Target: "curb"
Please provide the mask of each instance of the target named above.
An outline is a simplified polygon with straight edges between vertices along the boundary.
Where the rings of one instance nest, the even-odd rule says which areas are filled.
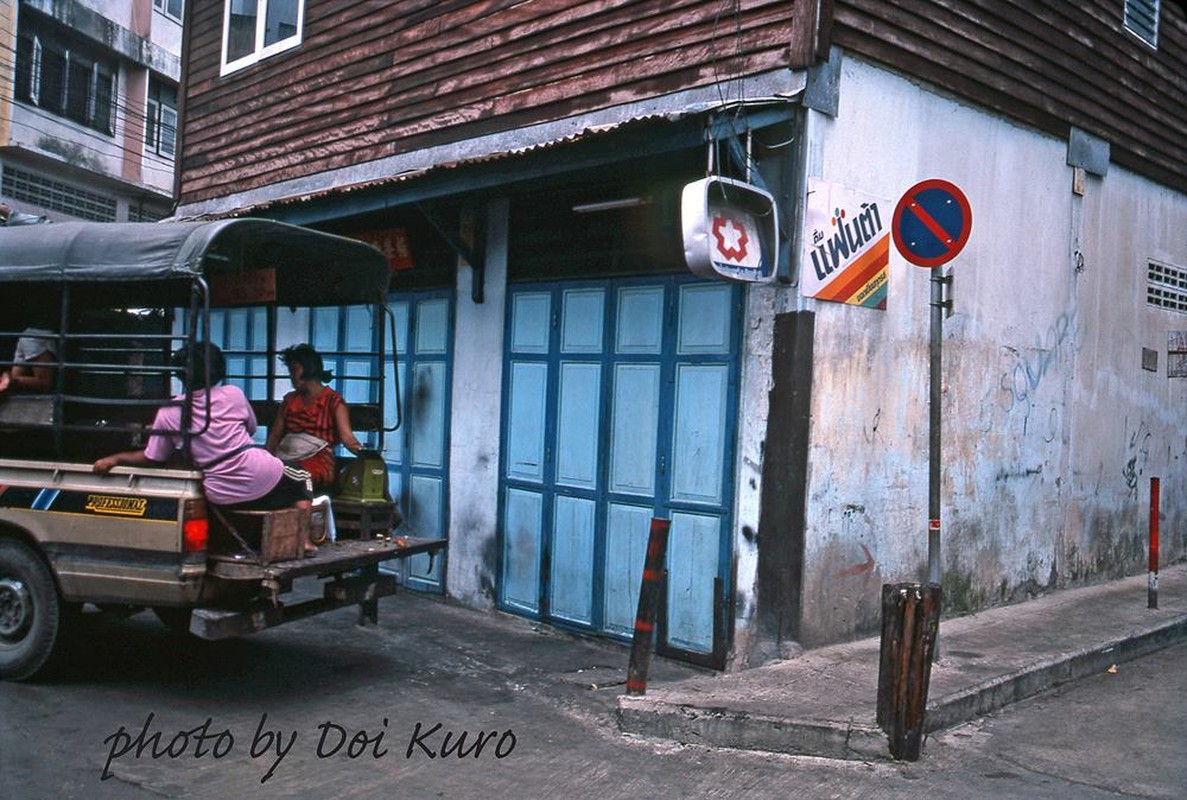
[[[653,738],[664,738],[687,744],[782,753],[838,759],[861,760],[890,758],[886,737],[870,718],[867,723],[799,720],[729,710],[724,708],[702,708],[653,700],[644,696],[620,696],[618,710],[619,727],[622,732]]]
[[[722,707],[700,707],[642,696],[623,695],[618,698],[618,726],[623,733],[677,741],[681,743],[848,760],[891,759],[887,737],[874,722],[875,698],[871,693],[869,716],[846,721],[806,720],[750,713]],[[1187,639],[1187,614],[1143,632],[1056,656],[928,702],[924,733],[934,733],[985,715],[1063,684],[1101,673],[1111,665],[1138,658]]]
[[[1061,684],[1076,681],[1102,672],[1112,665],[1144,656],[1187,638],[1187,616],[1182,616],[1139,634],[1095,645],[1045,660],[928,703],[924,728],[926,733],[936,732],[996,711],[1010,704],[1039,694]]]

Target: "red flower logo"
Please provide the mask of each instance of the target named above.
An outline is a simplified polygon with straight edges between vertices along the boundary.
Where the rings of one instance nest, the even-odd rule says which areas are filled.
[[[719,215],[714,217],[712,229],[713,235],[717,242],[717,250],[727,259],[737,262],[741,262],[746,258],[749,239],[744,227],[733,218]]]

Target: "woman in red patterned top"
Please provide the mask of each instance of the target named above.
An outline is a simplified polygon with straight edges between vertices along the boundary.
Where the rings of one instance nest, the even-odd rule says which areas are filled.
[[[362,448],[351,428],[347,404],[338,392],[326,386],[324,382],[332,379],[332,373],[325,371],[321,355],[309,344],[299,344],[286,349],[279,355],[288,370],[294,390],[285,395],[268,437],[266,448],[286,461],[294,461],[311,474],[315,491],[333,488],[336,477],[333,446],[340,443],[355,455]]]

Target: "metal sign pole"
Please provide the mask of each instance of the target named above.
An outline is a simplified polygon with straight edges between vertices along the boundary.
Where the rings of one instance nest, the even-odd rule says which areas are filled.
[[[942,325],[948,304],[944,297],[944,286],[951,281],[939,268],[956,257],[968,242],[972,226],[972,210],[967,198],[957,186],[942,179],[930,179],[919,182],[906,191],[896,206],[892,224],[892,233],[897,249],[911,263],[931,270],[930,330],[929,461],[928,534],[928,583],[938,588],[942,585],[941,552],[941,519],[940,498]],[[938,616],[933,652],[934,660],[939,661]]]
[[[934,268],[931,275],[930,364],[929,432],[928,563],[928,583],[941,585],[941,567],[940,556],[941,536],[940,480],[941,432],[941,389],[942,333],[944,307],[943,292],[944,280],[939,268]]]
[[[930,391],[929,398],[929,461],[928,584],[937,588],[936,603],[940,602],[938,588],[942,585],[941,548],[941,517],[940,496],[941,450],[942,338],[943,317],[949,305],[944,296],[944,287],[952,279],[943,275],[940,266],[932,269],[931,279],[929,366]],[[936,609],[937,622],[932,643],[932,662],[940,662],[940,649],[938,617],[940,612]]]

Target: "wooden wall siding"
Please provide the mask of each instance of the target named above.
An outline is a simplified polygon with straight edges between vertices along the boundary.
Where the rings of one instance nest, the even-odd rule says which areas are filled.
[[[443,143],[552,120],[686,88],[792,66],[792,57],[810,63],[815,26],[804,24],[805,14],[814,19],[816,0],[502,0],[415,0],[342,3],[331,0],[307,0],[303,45],[220,79],[222,2],[195,3],[192,13],[189,76],[182,158],[181,203],[189,203]]]
[[[1162,2],[1158,50],[1152,50],[1123,28],[1123,0],[896,0],[834,0],[831,39],[848,53],[862,56],[924,80],[969,101],[1059,137],[1065,137],[1071,124],[1110,142],[1113,162],[1177,189],[1187,191],[1187,25],[1184,8],[1178,3]]]

